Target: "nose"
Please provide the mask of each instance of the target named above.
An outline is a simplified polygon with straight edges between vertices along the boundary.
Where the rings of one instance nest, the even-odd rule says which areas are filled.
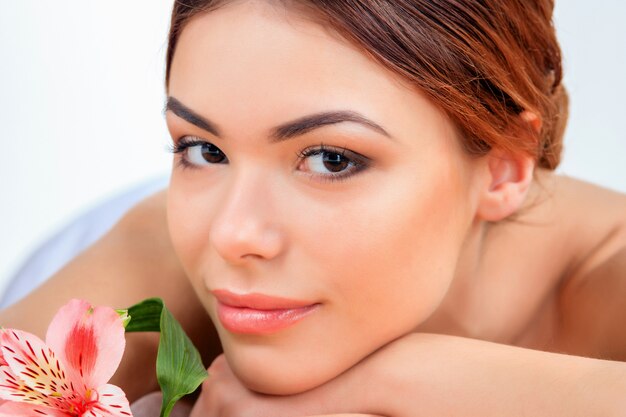
[[[271,194],[269,185],[262,183],[259,175],[251,175],[245,178],[241,177],[233,181],[225,192],[223,201],[212,222],[209,237],[211,245],[224,260],[233,265],[240,265],[255,259],[260,260],[270,260],[276,257],[284,250],[285,244],[284,234],[279,228],[276,216],[276,211],[272,206]]]

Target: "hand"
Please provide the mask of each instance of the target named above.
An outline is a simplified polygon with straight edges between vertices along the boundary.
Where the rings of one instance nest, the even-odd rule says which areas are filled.
[[[131,410],[134,417],[155,417],[159,416],[162,402],[162,395],[160,391],[155,391],[140,398],[131,404]],[[189,417],[192,407],[191,405],[183,401],[178,401],[172,410],[170,417]]]
[[[239,381],[230,368],[223,354],[216,358],[208,369],[210,375],[202,385],[202,391],[189,417],[294,417],[298,416],[337,417],[377,417],[371,414],[336,414],[341,411],[348,411],[339,399],[341,392],[346,392],[352,379],[349,371],[326,384],[303,393],[286,396],[277,396],[257,393],[249,390]],[[341,385],[344,391],[338,391]],[[329,408],[329,404],[333,404],[333,409]]]

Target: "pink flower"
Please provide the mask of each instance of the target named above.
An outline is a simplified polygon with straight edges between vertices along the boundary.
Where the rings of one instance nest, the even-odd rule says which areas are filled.
[[[7,401],[0,404],[0,417],[13,416],[96,417],[132,417],[128,401],[123,391],[118,387],[107,383],[118,367],[125,347],[124,328],[121,318],[114,309],[107,307],[94,307],[85,301],[73,299],[58,311],[48,329],[45,343],[35,335],[15,329],[0,329],[0,398]]]

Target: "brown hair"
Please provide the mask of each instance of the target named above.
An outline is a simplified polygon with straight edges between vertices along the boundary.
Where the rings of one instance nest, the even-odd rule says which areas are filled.
[[[560,162],[564,129],[567,119],[567,94],[562,84],[561,54],[552,21],[555,0],[292,0],[281,2],[303,7],[381,64],[419,88],[447,113],[460,130],[465,149],[472,154],[484,156],[493,146],[534,156],[538,167],[555,169]],[[198,13],[213,10],[230,2],[226,0],[176,0],[173,7],[166,61],[166,90],[168,86],[172,61],[179,36],[186,23]],[[518,115],[525,110],[535,113],[542,121],[541,132],[535,132]],[[520,128],[529,133],[523,139],[517,134]]]

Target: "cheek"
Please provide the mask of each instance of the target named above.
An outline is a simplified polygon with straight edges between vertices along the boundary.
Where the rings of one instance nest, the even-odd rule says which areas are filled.
[[[463,229],[459,211],[459,195],[456,185],[426,178],[403,177],[398,179],[375,195],[364,198],[361,205],[356,201],[338,211],[336,218],[325,228],[311,224],[311,234],[316,230],[324,244],[311,246],[311,259],[325,259],[320,265],[327,272],[324,276],[334,278],[328,282],[330,291],[338,297],[334,300],[347,317],[364,326],[360,331],[371,331],[373,321],[377,322],[376,328],[388,334],[381,334],[381,338],[398,336],[397,332],[408,332],[426,318],[439,304],[452,280],[463,237]]]
[[[305,249],[309,260],[325,270],[329,289],[336,297],[337,307],[344,310],[345,316],[364,326],[360,331],[371,331],[375,320],[382,337],[396,337],[415,328],[438,307],[452,281],[463,242],[472,218],[472,206],[469,187],[473,168],[459,147],[453,131],[441,130],[412,145],[383,170],[379,170],[348,198],[341,200],[333,199],[331,204],[318,203],[319,210],[308,216],[307,233],[297,237],[299,242],[309,242],[310,246]],[[305,235],[319,236],[319,242],[313,241]],[[370,336],[356,340],[368,340]]]
[[[211,216],[210,211],[212,203],[210,198],[210,194],[202,184],[196,184],[192,181],[186,181],[177,174],[175,169],[172,175],[167,197],[167,218],[170,237],[175,251],[188,277],[191,277],[193,285],[200,284],[193,277],[201,276],[198,271],[202,264],[206,262],[205,257],[206,245]]]

